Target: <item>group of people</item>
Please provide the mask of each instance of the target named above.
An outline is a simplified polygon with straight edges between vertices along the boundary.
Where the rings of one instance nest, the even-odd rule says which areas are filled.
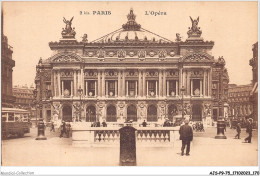
[[[101,127],[101,124],[98,120],[97,122],[93,122],[91,125],[91,127]],[[107,123],[104,121],[103,120],[102,125],[103,127],[107,127]]]
[[[193,130],[201,132],[202,132],[206,131],[204,130],[204,126],[203,123],[199,122],[196,122],[196,123],[192,125]]]
[[[252,125],[252,121],[250,118],[247,123],[246,130],[247,133],[249,134],[247,138],[246,138],[243,140],[247,143],[251,143],[252,135],[253,128]],[[241,130],[241,124],[238,122],[236,126],[236,129],[237,133],[235,137],[235,139],[242,139],[240,138]]]

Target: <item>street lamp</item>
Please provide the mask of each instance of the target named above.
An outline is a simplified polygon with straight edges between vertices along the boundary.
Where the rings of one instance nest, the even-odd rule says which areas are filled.
[[[79,121],[81,121],[81,117],[82,105],[82,99],[81,98],[83,94],[83,88],[82,90],[81,86],[79,86],[78,93],[80,97],[80,105],[79,112],[80,110],[79,115]]]
[[[182,119],[184,119],[184,93],[185,89],[183,85],[180,90],[182,94]]]
[[[37,89],[35,89],[33,90],[34,102],[36,113],[35,112],[36,122],[36,127],[38,123],[37,116],[37,91],[38,93]]]

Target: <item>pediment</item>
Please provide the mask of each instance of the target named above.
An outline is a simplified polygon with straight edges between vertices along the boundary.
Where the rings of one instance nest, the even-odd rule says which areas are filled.
[[[82,58],[78,55],[73,53],[59,53],[51,57],[51,62],[54,63],[62,63],[77,62],[82,62]]]
[[[213,56],[210,55],[206,53],[191,53],[193,54],[188,54],[183,57],[182,60],[184,62],[213,62],[214,60]]]

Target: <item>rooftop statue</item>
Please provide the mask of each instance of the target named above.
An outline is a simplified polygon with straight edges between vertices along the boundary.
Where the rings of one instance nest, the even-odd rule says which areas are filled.
[[[187,33],[189,38],[192,37],[200,37],[202,33],[202,30],[201,32],[200,27],[198,27],[199,20],[199,16],[197,19],[193,19],[190,17],[192,23],[192,27],[190,28],[189,26],[189,31]]]
[[[64,28],[62,29],[62,33],[61,33],[63,38],[74,38],[76,34],[76,32],[74,30],[75,28],[72,29],[71,24],[72,26],[72,21],[74,17],[71,18],[71,20],[66,20],[63,16],[63,21],[66,25],[64,30]]]

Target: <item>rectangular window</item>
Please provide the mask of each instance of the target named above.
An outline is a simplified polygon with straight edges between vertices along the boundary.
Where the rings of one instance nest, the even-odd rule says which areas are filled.
[[[171,80],[170,82],[169,80],[169,95],[171,96],[175,96],[176,94],[176,81],[175,80]]]
[[[148,95],[153,96],[157,95],[156,94],[156,81],[148,81]]]
[[[95,89],[96,85],[96,81],[92,80],[94,81],[88,81],[86,82],[87,90],[88,91],[86,91],[88,96],[96,96],[96,90],[95,92],[96,87]]]
[[[129,96],[133,96],[137,95],[137,89],[136,85],[137,87],[137,82],[135,81],[127,81],[128,85],[128,91],[127,89],[128,93]]]
[[[202,95],[202,91],[203,85],[201,84],[203,84],[202,80],[198,79],[195,79],[191,80],[191,92],[192,90],[191,95],[195,96],[199,96]]]
[[[107,81],[107,95],[111,96],[115,96],[116,94],[116,81]]]
[[[8,116],[8,121],[10,121],[14,122],[14,113],[9,113]]]

